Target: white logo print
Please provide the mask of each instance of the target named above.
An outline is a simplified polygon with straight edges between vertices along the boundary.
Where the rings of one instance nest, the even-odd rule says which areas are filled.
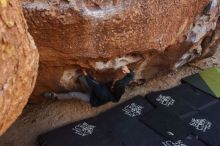
[[[84,136],[92,134],[94,129],[96,126],[90,125],[85,122],[81,123],[83,124],[79,124],[75,126],[76,127],[72,129],[75,133],[81,136]]]
[[[176,141],[178,142],[166,141],[161,143],[165,146],[188,146],[185,144],[180,140]]]
[[[167,107],[172,106],[174,103],[176,101],[169,96],[164,96],[160,94],[156,99],[156,101],[157,101],[161,104]]]
[[[194,128],[200,131],[205,132],[210,129],[211,129],[212,123],[211,122],[206,120],[207,119],[197,119],[193,118],[189,124],[194,127],[196,127]]]
[[[136,104],[134,103],[130,103],[132,104],[128,105],[122,109],[125,113],[125,114],[129,116],[134,117],[141,115],[142,111],[142,109],[145,107]]]

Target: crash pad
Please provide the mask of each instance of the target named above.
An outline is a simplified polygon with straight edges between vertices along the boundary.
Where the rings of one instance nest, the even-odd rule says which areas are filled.
[[[182,79],[182,82],[187,83],[213,96],[217,98],[220,98],[220,68],[214,67],[200,72],[196,74],[186,77]]]

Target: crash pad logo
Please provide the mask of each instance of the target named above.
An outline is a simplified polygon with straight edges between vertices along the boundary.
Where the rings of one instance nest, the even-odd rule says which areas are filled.
[[[76,127],[72,129],[75,133],[81,136],[91,135],[92,134],[94,129],[96,126],[90,125],[85,122],[81,123],[83,124],[79,124],[75,126]]]
[[[176,141],[178,142],[166,141],[161,143],[165,146],[188,146],[186,145],[180,140]]]
[[[205,119],[198,119],[192,118],[191,122],[189,124],[195,128],[195,129],[200,131],[205,132],[210,129],[211,129],[212,123],[209,121]]]
[[[161,104],[167,107],[169,107],[173,105],[175,101],[175,100],[170,97],[171,96],[165,96],[160,94],[156,99],[156,101],[157,101]]]
[[[133,117],[135,117],[141,115],[142,111],[144,107],[136,104],[134,103],[130,103],[132,104],[128,105],[122,109],[126,115]]]

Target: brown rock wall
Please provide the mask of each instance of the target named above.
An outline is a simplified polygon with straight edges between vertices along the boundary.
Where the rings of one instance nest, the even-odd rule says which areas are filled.
[[[123,65],[128,65],[136,72],[136,82],[140,79],[148,79],[161,72],[167,71],[171,69],[175,69],[190,61],[199,57],[204,53],[201,43],[208,34],[214,36],[219,9],[218,0],[165,0],[161,1],[149,0],[79,0],[68,1],[27,1],[23,3],[24,13],[28,23],[30,32],[34,38],[40,54],[40,64],[39,73],[35,90],[33,97],[39,98],[42,92],[48,90],[61,91],[75,89],[77,88],[76,79],[78,75],[77,69],[82,68],[87,68],[93,71],[98,80],[103,81],[114,79],[118,76],[118,69]],[[214,39],[207,44],[214,43]]]

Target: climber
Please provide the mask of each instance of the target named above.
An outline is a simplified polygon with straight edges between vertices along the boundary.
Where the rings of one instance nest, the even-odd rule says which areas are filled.
[[[102,84],[97,81],[90,75],[84,70],[82,70],[83,75],[78,78],[81,86],[84,91],[85,92],[79,92],[75,91],[71,92],[63,93],[45,92],[43,95],[48,98],[50,99],[67,100],[74,99],[78,99],[82,101],[90,103],[92,107],[93,106],[96,107],[104,104],[110,101],[114,102],[118,102],[123,94],[124,94],[126,86],[128,86],[131,80],[133,79],[134,75],[133,71],[129,70],[127,66],[123,66],[122,69],[124,76],[122,79],[118,80],[110,87],[106,84]]]

